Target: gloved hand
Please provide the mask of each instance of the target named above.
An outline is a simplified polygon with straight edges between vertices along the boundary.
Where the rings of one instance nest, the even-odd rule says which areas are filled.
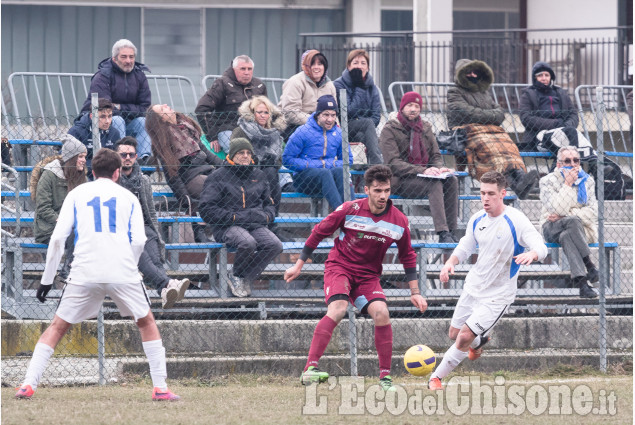
[[[46,302],[46,297],[48,293],[52,287],[52,285],[44,285],[40,284],[37,290],[36,297],[39,301],[43,303]]]
[[[349,71],[349,73],[354,86],[364,87],[364,80],[362,74],[362,70],[358,68],[354,68]]]

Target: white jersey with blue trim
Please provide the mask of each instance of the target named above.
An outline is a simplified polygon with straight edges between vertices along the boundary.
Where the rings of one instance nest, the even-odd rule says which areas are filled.
[[[548,251],[543,238],[530,221],[521,211],[507,205],[500,216],[494,217],[489,217],[483,209],[472,216],[468,223],[465,236],[461,239],[453,254],[462,262],[478,250],[478,258],[476,263],[469,271],[465,280],[464,289],[469,295],[479,298],[487,298],[509,304],[513,303],[516,295],[518,273],[520,266],[514,262],[513,257],[525,251],[525,248],[537,252],[539,262],[547,256]]]
[[[75,240],[74,256],[67,282],[79,285],[91,283],[133,283],[141,281],[137,266],[140,255],[143,251],[146,239],[143,218],[140,203],[132,193],[111,180],[106,178],[100,178],[95,181],[82,184],[70,192],[65,199],[48,247],[46,268],[42,278],[42,285],[51,285],[64,250],[64,243],[70,233],[74,230]]]

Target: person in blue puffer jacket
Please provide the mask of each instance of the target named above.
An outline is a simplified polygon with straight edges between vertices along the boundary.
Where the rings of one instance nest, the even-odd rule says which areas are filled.
[[[289,139],[282,157],[284,166],[294,171],[293,179],[295,188],[299,191],[308,195],[325,196],[331,208],[335,209],[343,203],[343,192],[342,132],[336,122],[337,103],[332,95],[324,95],[318,99],[316,110],[308,119],[306,124],[296,129]],[[349,146],[349,163],[353,164],[353,157]],[[354,194],[351,188],[351,200]]]

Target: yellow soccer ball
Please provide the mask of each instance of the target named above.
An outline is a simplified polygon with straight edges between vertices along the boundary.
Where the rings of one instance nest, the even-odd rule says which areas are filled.
[[[433,350],[425,345],[415,345],[407,350],[404,356],[404,366],[409,373],[415,376],[426,376],[432,372],[436,364],[436,356]]]

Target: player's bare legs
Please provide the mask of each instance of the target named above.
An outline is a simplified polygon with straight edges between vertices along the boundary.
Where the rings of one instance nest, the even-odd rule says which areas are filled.
[[[392,358],[393,336],[389,313],[386,303],[382,300],[378,300],[368,304],[367,311],[373,320],[375,327],[375,343],[379,361],[380,377],[380,385],[387,391],[394,391],[395,389],[392,384],[392,379],[390,375],[391,362]]]

